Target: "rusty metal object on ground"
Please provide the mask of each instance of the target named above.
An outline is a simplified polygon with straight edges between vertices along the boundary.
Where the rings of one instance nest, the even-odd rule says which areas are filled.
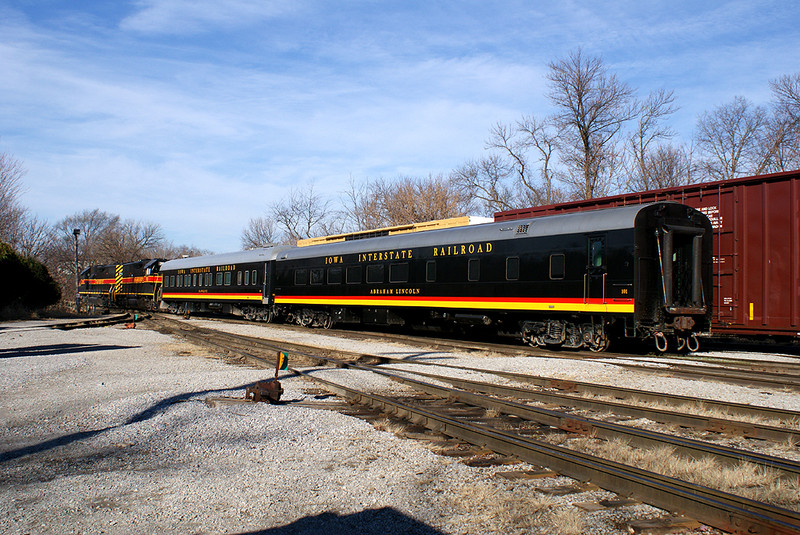
[[[246,398],[251,399],[255,402],[266,401],[272,403],[276,403],[280,401],[280,398],[284,391],[281,386],[279,381],[270,378],[269,380],[261,381],[254,385],[246,387]]]

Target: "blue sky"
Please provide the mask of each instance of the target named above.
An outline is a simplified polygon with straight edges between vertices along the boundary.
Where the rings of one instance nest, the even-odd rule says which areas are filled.
[[[698,115],[741,95],[757,104],[768,104],[770,79],[800,71],[800,6],[793,2],[743,0],[725,2],[669,1],[582,2],[484,1],[150,0],[118,1],[0,0],[0,150],[22,161],[27,170],[23,203],[50,223],[83,210],[97,208],[129,218],[160,223],[170,241],[221,252],[239,249],[241,232],[249,218],[264,215],[268,205],[286,195],[291,187],[313,183],[316,190],[335,197],[354,179],[447,173],[470,159],[482,157],[489,128],[496,122],[511,122],[528,113],[543,117],[552,111],[545,97],[547,64],[581,47],[586,55],[601,56],[610,70],[644,96],[659,87],[674,90],[680,109],[670,121],[680,141],[690,141]]]

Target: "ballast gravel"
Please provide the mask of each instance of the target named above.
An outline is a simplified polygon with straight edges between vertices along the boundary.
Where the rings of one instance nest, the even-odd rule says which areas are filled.
[[[451,457],[436,454],[422,442],[399,438],[362,420],[325,409],[299,406],[299,402],[315,401],[315,386],[299,377],[281,376],[285,404],[243,403],[208,405],[208,396],[244,397],[245,386],[270,377],[273,372],[229,364],[205,350],[150,330],[116,327],[55,331],[42,322],[0,322],[0,534],[139,533],[395,534],[580,533],[609,535],[627,533],[629,520],[663,516],[665,512],[643,505],[587,511],[577,505],[614,496],[598,490],[545,498],[537,489],[571,483],[562,477],[533,480],[498,478],[498,472],[531,468],[526,465],[506,467],[471,467]],[[358,349],[371,352],[401,353],[411,349],[392,347]],[[565,361],[546,363],[549,368],[569,364]],[[251,335],[260,327],[245,326]]]

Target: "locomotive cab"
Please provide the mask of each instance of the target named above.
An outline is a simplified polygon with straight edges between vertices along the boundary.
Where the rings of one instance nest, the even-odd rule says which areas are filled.
[[[635,227],[636,283],[637,293],[634,317],[637,326],[645,335],[654,337],[658,351],[667,351],[668,339],[672,340],[677,350],[687,349],[694,351],[698,349],[697,333],[708,333],[710,328],[712,295],[712,234],[711,223],[705,215],[690,207],[675,203],[661,203],[644,208],[637,216]]]

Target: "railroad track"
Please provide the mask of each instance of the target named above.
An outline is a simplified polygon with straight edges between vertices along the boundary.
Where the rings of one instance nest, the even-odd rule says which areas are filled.
[[[91,318],[61,323],[52,324],[51,328],[61,330],[68,330],[82,328],[100,327],[133,321],[135,317],[129,313],[123,313],[95,318]]]
[[[741,533],[797,533],[800,528],[800,516],[797,512],[769,505],[662,476],[549,444],[543,441],[467,421],[475,413],[448,414],[446,409],[433,410],[402,400],[366,393],[316,376],[314,372],[293,367],[292,372],[305,377],[352,402],[365,404],[420,424],[432,430],[530,462],[548,466],[561,473],[582,480],[589,480],[602,487],[622,495],[634,494],[644,501],[671,511],[684,511],[701,521],[718,528]],[[406,377],[414,372],[359,364],[358,361],[402,360],[355,353],[332,352],[334,356],[319,356],[320,349],[281,342],[241,337],[210,329],[192,329],[176,321],[183,335],[226,351],[234,351],[252,364],[268,367],[274,366],[271,359],[263,355],[279,350],[288,350],[306,360],[309,365],[324,363],[378,373],[440,399],[454,400],[546,426],[607,437],[623,434],[632,442],[649,446],[658,443],[670,443],[671,438],[648,432],[632,431],[630,427],[613,425],[586,418],[576,418],[557,411],[536,408],[493,396],[523,397],[522,390],[425,373],[415,375],[450,383],[460,389],[446,387]],[[736,463],[744,460],[780,471],[788,478],[798,477],[798,463],[789,460],[755,454],[672,437],[671,445],[687,456],[712,455],[723,462]],[[476,393],[482,390],[492,390],[492,397]],[[640,414],[646,414],[648,410],[639,408]]]
[[[660,420],[656,417],[661,413],[657,409],[645,408],[650,419],[716,432],[724,432],[756,438],[783,440],[796,438],[797,433],[791,428],[791,423],[800,423],[800,411],[796,411],[757,406],[683,395],[659,393],[637,389],[481,368],[476,368],[447,364],[436,361],[428,361],[423,357],[411,359],[336,350],[318,346],[291,343],[279,338],[247,338],[228,334],[223,331],[207,329],[209,338],[224,336],[231,345],[243,345],[246,349],[261,346],[274,350],[286,350],[302,357],[327,357],[343,356],[353,361],[362,361],[378,363],[414,364],[462,371],[484,373],[531,385],[542,389],[535,392],[544,402],[557,402],[559,398],[571,406],[578,403],[591,410],[610,410],[621,402],[644,404],[650,403],[662,405],[666,402],[676,407],[669,419]],[[686,410],[693,407],[701,407],[730,417],[697,417],[706,421],[695,425],[691,424],[699,421]],[[733,419],[739,417],[778,422],[777,426],[763,426]],[[166,316],[158,316],[161,320],[188,327],[183,323]],[[600,396],[614,400],[605,402],[592,397]],[[411,339],[424,345],[426,338],[413,338]],[[394,342],[403,338],[387,337]],[[306,332],[304,328],[288,330]],[[643,417],[641,411],[634,417]],[[314,366],[313,358],[307,363]],[[202,329],[196,329],[195,333],[202,333]],[[786,428],[786,432],[780,432],[781,427]],[[548,392],[553,398],[547,399]],[[577,396],[590,396],[585,399]],[[681,414],[687,416],[681,420]]]
[[[379,340],[402,344],[415,344],[442,351],[486,352],[501,355],[573,360],[588,360],[657,375],[728,383],[746,386],[762,387],[800,391],[800,358],[787,356],[785,361],[779,362],[742,358],[725,358],[696,354],[632,355],[628,353],[577,351],[559,351],[508,343],[485,342],[476,340],[463,340],[372,331],[354,331],[338,329],[324,330],[325,334],[359,340]],[[293,332],[307,332],[308,328],[293,325],[277,324],[271,326]],[[252,321],[240,323],[252,325]]]

